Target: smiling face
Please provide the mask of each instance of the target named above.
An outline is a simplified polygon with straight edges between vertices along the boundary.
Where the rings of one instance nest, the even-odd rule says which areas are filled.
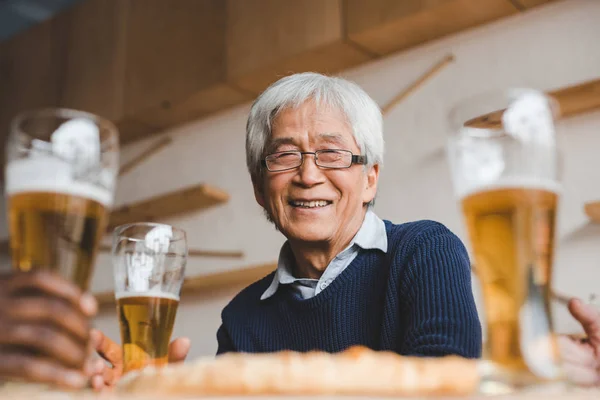
[[[363,165],[353,165],[349,168],[339,169],[326,169],[318,167],[315,163],[314,156],[306,154],[302,165],[295,169],[278,172],[265,171],[260,182],[254,182],[256,200],[267,212],[278,228],[290,241],[327,243],[331,245],[344,245],[348,243],[361,226],[366,210],[366,204],[373,200],[376,193],[379,168],[375,165],[366,170]],[[328,107],[317,107],[313,101],[308,101],[299,107],[282,110],[274,120],[266,154],[289,150],[312,152],[323,149],[338,149],[349,150],[356,155],[360,154],[360,150],[342,113]]]

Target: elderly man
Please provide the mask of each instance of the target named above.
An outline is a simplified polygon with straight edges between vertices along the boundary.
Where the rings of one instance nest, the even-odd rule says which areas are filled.
[[[287,239],[280,252],[277,270],[240,292],[222,312],[222,324],[217,333],[218,352],[271,352],[285,349],[302,351],[317,350],[337,352],[358,344],[377,350],[390,350],[404,355],[439,356],[453,354],[471,358],[480,357],[482,343],[481,328],[471,289],[470,265],[467,253],[459,238],[441,224],[431,221],[421,221],[398,224],[381,220],[372,209],[384,152],[381,112],[377,104],[357,85],[344,79],[312,73],[304,73],[285,77],[268,88],[253,104],[247,123],[246,149],[247,161],[256,199],[268,218]],[[95,333],[102,353],[108,352],[110,342],[99,333]]]
[[[475,358],[481,353],[481,330],[471,290],[470,267],[466,251],[459,239],[441,224],[430,221],[421,221],[397,225],[380,219],[371,208],[376,192],[384,148],[381,113],[376,103],[358,86],[346,80],[313,73],[304,73],[283,78],[267,89],[254,103],[248,119],[246,143],[247,165],[253,182],[255,198],[276,227],[288,240],[281,249],[277,271],[243,290],[222,312],[223,323],[218,332],[218,351],[268,352],[286,349],[305,351],[316,349],[335,353],[357,343],[378,350],[389,350],[408,355],[438,356],[453,354]]]

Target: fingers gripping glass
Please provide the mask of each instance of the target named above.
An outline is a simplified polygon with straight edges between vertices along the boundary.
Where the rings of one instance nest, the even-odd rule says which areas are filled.
[[[314,152],[288,151],[284,151],[273,153],[267,156],[262,161],[262,165],[272,172],[278,172],[292,169],[300,167],[303,163],[305,154],[310,154],[314,155],[316,165],[322,168],[339,169],[344,168],[348,168],[353,164],[366,164],[367,160],[366,156],[360,155],[354,155],[350,150],[329,149],[325,150],[318,150]]]

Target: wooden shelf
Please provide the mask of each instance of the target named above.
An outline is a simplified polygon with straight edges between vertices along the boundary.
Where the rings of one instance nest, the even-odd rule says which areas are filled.
[[[111,214],[108,229],[110,230],[119,225],[136,222],[151,222],[178,215],[211,207],[228,201],[229,195],[224,191],[210,185],[204,184],[199,185],[168,193],[115,209]]]
[[[119,225],[136,222],[151,222],[158,221],[162,219],[208,208],[227,202],[229,198],[229,194],[222,190],[207,184],[202,184],[195,186],[186,188],[154,197],[113,210],[110,216],[108,230],[110,231]],[[236,257],[241,257],[241,252],[223,252],[204,250],[191,250],[189,256]],[[9,253],[9,239],[0,240],[0,253]]]
[[[187,278],[184,282],[181,293],[182,297],[192,294],[205,294],[212,293],[216,291],[250,284],[266,276],[277,268],[277,263],[268,263],[229,271],[199,276]],[[110,291],[95,294],[100,308],[115,306],[114,292]]]
[[[202,257],[225,258],[242,258],[245,254],[241,251],[210,250],[196,249],[188,249],[188,257]],[[5,240],[0,240],[0,254],[8,254],[10,250],[9,245],[9,240],[7,239]],[[111,246],[101,245],[99,249],[100,252],[108,253],[112,251]]]
[[[600,78],[595,80],[585,82],[575,85],[551,91],[547,93],[556,100],[560,109],[560,113],[559,118],[570,117],[595,110],[600,109]],[[467,126],[481,128],[496,128],[501,126],[501,120],[504,110],[500,110],[471,119],[464,124]]]
[[[594,222],[600,223],[600,201],[597,201],[593,202],[589,202],[585,204],[584,209],[587,216]]]
[[[228,251],[212,250],[192,249],[188,249],[188,257],[203,257],[226,258],[242,258],[245,254],[241,251]],[[112,247],[109,245],[101,245],[99,249],[100,252],[109,253],[112,251]]]
[[[344,25],[349,40],[377,54],[387,54],[408,49],[448,35],[491,22],[506,17],[517,14],[523,9],[522,4],[518,7],[511,1],[494,0],[482,1],[465,0],[461,1],[441,1],[419,0],[404,1],[390,0],[344,0],[345,17]],[[539,4],[548,0],[538,0]]]
[[[558,303],[567,306],[571,298],[572,297],[563,293],[560,293],[552,289],[551,294],[551,298]]]

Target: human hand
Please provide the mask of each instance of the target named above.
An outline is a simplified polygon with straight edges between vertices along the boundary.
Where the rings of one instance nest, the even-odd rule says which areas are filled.
[[[582,326],[587,336],[585,340],[576,339],[566,336],[560,336],[558,340],[563,360],[563,368],[568,378],[574,383],[584,386],[589,386],[600,385],[600,313],[590,305],[584,304],[580,299],[571,299],[568,304],[569,310],[572,315]]]
[[[115,386],[123,374],[123,367],[122,350],[121,346],[117,344],[101,332],[95,329],[90,332],[92,345],[97,352],[103,358],[95,360],[92,368],[91,385],[95,390],[100,391],[107,388],[109,389]],[[178,338],[171,342],[169,346],[169,363],[183,362],[188,354],[191,344],[189,338]]]
[[[47,383],[61,387],[74,389],[84,387],[87,383],[85,362],[87,357],[89,337],[89,319],[97,312],[97,303],[93,296],[83,293],[72,283],[52,273],[44,271],[12,272],[8,274],[0,275],[0,378],[7,380],[22,380],[30,382]]]

